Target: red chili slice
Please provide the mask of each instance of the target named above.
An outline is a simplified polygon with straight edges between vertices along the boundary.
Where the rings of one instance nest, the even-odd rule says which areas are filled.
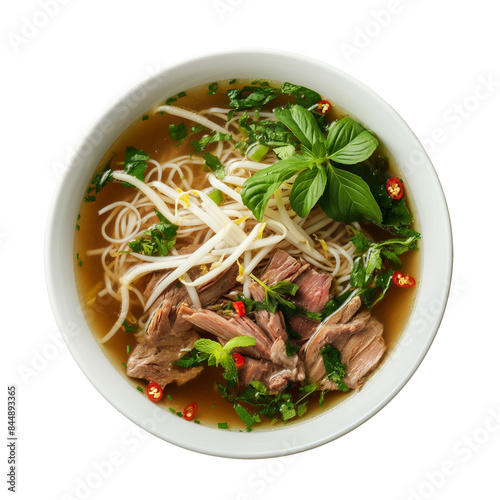
[[[325,100],[318,101],[316,111],[321,114],[326,115],[329,111],[331,107],[331,103],[329,101]]]
[[[243,366],[245,361],[243,356],[239,353],[234,353],[233,352],[232,357],[235,362],[237,369],[239,369]]]
[[[416,280],[411,276],[407,274],[405,275],[398,271],[393,274],[392,279],[393,283],[399,287],[404,288],[409,288],[415,286],[416,282]]]
[[[240,317],[246,314],[246,311],[244,303],[241,301],[236,301],[232,303],[233,307],[238,315]]]
[[[147,394],[149,399],[154,402],[157,402],[161,400],[163,395],[163,391],[160,385],[155,382],[150,382],[148,385],[147,390]]]
[[[403,194],[403,186],[402,182],[399,178],[395,177],[393,177],[387,180],[386,187],[387,191],[391,198],[398,200],[402,198]]]
[[[192,402],[185,407],[183,411],[183,417],[184,419],[189,421],[193,420],[196,414],[197,410],[197,406],[196,402]]]

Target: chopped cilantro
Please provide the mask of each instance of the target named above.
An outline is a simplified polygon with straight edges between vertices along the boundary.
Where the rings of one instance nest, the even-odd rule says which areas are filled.
[[[237,80],[235,79],[233,79],[229,81],[230,86],[231,85],[235,84]]]
[[[85,202],[92,202],[96,200],[96,196],[98,192],[106,186],[109,182],[113,180],[112,173],[113,172],[110,166],[113,157],[109,159],[109,160],[105,167],[93,177],[88,188],[87,187],[86,193],[84,199]]]
[[[169,127],[169,134],[172,140],[175,141],[180,141],[186,138],[187,136],[187,131],[186,126],[184,122],[182,122],[178,125],[170,124]]]
[[[144,121],[149,119],[149,115],[144,115],[142,118],[143,122]]]
[[[183,92],[179,92],[177,96],[179,98],[181,98],[187,95],[185,91],[181,91]]]
[[[144,173],[147,167],[147,161],[149,160],[149,156],[142,150],[137,149],[132,146],[127,146],[125,154],[124,172],[144,182]],[[130,187],[131,185],[127,183],[122,184]]]
[[[178,227],[166,219],[160,212],[155,209],[156,214],[160,220],[153,228],[144,232],[144,235],[149,237],[141,237],[135,240],[131,241],[128,245],[131,250],[137,253],[141,253],[145,255],[151,256],[155,255],[160,256],[166,256],[172,249],[176,242],[175,236],[176,236]]]
[[[196,424],[200,424],[201,422],[198,420],[197,420],[192,421]]]
[[[225,169],[218,157],[210,153],[207,152],[202,155],[205,161],[204,165],[211,171],[211,172],[215,174],[218,179],[223,179],[225,176]]]
[[[218,83],[216,82],[212,82],[208,87],[209,90],[207,92],[208,95],[212,95],[216,93],[218,89]]]
[[[340,351],[331,345],[327,344],[320,351],[326,371],[328,379],[334,381],[338,389],[345,392],[350,390],[349,389],[343,380],[346,375],[347,366],[342,363]]]
[[[177,413],[176,411],[176,415],[179,417],[182,417],[183,416],[182,412],[178,411]]]
[[[232,135],[216,131],[213,131],[211,134],[203,137],[197,141],[189,141],[193,147],[195,155],[205,151],[206,146],[212,143],[225,140],[232,140]]]

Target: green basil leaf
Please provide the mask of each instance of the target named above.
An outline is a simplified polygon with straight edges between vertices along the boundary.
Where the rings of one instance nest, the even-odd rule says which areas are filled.
[[[243,203],[252,211],[257,220],[261,221],[269,199],[280,186],[285,181],[297,173],[308,167],[310,163],[300,155],[296,155],[288,159],[282,160],[271,166],[257,172],[245,181],[242,187],[241,194]]]
[[[293,185],[290,195],[290,201],[292,209],[301,217],[305,217],[316,204],[323,193],[325,189],[327,180],[325,169],[320,166],[307,169],[301,172],[297,177]]]
[[[330,158],[339,163],[348,165],[352,165],[365,160],[368,159],[378,146],[378,141],[369,131],[364,131],[346,146],[342,149],[332,154]]]
[[[331,159],[339,163],[352,165],[363,161],[369,158],[378,145],[378,141],[371,133],[364,129],[361,125],[350,118],[346,117],[334,123],[330,129],[326,141],[326,145]]]
[[[344,148],[360,134],[365,131],[364,127],[355,121],[348,117],[346,117],[333,123],[329,130],[326,141],[327,150],[331,154]]]
[[[382,222],[382,215],[379,207],[370,191],[368,185],[358,176],[349,172],[328,165],[327,170],[327,186],[319,202],[322,209],[329,217],[339,222],[344,222],[349,223],[354,221],[367,220],[377,223]]]
[[[276,118],[286,126],[297,138],[301,143],[311,150],[314,144],[317,142],[325,141],[325,138],[312,113],[303,107],[298,105],[295,105],[290,108],[277,108],[275,111]]]

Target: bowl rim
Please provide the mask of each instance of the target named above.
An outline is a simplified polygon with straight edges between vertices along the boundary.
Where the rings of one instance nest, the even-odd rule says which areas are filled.
[[[453,262],[453,245],[450,216],[443,191],[436,172],[424,148],[404,120],[385,100],[364,84],[343,71],[324,62],[304,55],[273,49],[243,49],[207,53],[167,66],[158,73],[136,84],[107,108],[88,130],[76,148],[66,170],[61,174],[54,191],[49,209],[45,237],[45,271],[48,294],[56,321],[70,352],[81,369],[97,390],[126,417],[163,440],[187,449],[210,455],[235,458],[270,458],[308,450],[334,440],[348,433],[380,411],[406,384],[417,369],[431,346],[442,320],[450,291]],[[186,82],[187,75],[192,75],[197,67],[232,62],[232,66],[255,64],[259,60],[265,63],[298,64],[315,71],[323,70],[347,88],[349,93],[355,95],[359,92],[362,99],[383,111],[389,122],[397,126],[397,132],[404,133],[420,159],[418,166],[432,182],[429,186],[433,207],[440,230],[431,236],[440,243],[439,252],[424,251],[421,257],[421,269],[430,262],[433,270],[429,273],[437,283],[432,290],[434,295],[422,303],[424,308],[434,303],[432,320],[426,326],[424,334],[419,331],[410,344],[414,349],[409,356],[406,345],[395,346],[402,351],[396,358],[392,352],[356,396],[362,409],[351,421],[343,410],[337,429],[332,421],[352,398],[312,418],[276,429],[242,433],[230,432],[190,423],[169,414],[163,415],[155,406],[133,389],[111,364],[98,346],[83,317],[85,311],[75,310],[76,286],[70,287],[67,272],[71,264],[71,277],[73,281],[73,250],[67,256],[69,238],[73,249],[73,233],[66,240],[60,235],[73,213],[73,228],[76,217],[74,213],[75,195],[66,187],[81,184],[81,171],[94,172],[96,163],[90,171],[88,154],[83,154],[84,147],[90,147],[93,136],[107,120],[116,121],[117,109],[141,89],[145,89],[155,81],[168,88],[174,88],[171,81],[178,77]],[[399,379],[383,390],[381,397],[374,397],[378,390],[379,371],[392,364],[399,367]],[[119,135],[118,128],[103,134],[113,140]],[[137,116],[161,100],[157,99],[150,105],[139,109]],[[98,156],[97,150],[106,146],[104,142],[92,151],[91,156]],[[422,288],[415,299],[416,307],[422,299]],[[125,126],[134,120],[128,118],[117,125]],[[411,326],[409,321],[401,335],[402,339]],[[178,92],[170,92],[162,87],[163,95],[173,95]],[[400,356],[410,363],[402,368]],[[61,206],[73,206],[73,210],[60,210]],[[318,432],[312,426],[319,426],[328,430]],[[422,243],[425,249],[427,234],[423,233]],[[416,203],[417,213],[421,215],[420,207]],[[416,314],[415,310],[410,313],[410,319]],[[412,170],[407,176],[416,175]],[[203,83],[215,80],[208,78]],[[87,359],[90,352],[92,360]]]

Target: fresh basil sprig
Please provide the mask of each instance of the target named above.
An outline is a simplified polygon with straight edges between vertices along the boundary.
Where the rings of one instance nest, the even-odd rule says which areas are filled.
[[[312,112],[299,105],[283,108],[276,108],[275,117],[286,126],[302,144],[301,154],[296,154],[258,172],[244,182],[241,193],[242,200],[258,220],[262,220],[268,201],[281,184],[295,175],[299,174],[293,185],[290,200],[292,209],[303,218],[318,202],[327,215],[342,223],[363,220],[382,223],[382,213],[366,182],[359,176],[334,165],[339,164],[352,165],[366,160],[374,151],[378,145],[377,139],[360,125],[348,117],[333,123],[325,137]]]

